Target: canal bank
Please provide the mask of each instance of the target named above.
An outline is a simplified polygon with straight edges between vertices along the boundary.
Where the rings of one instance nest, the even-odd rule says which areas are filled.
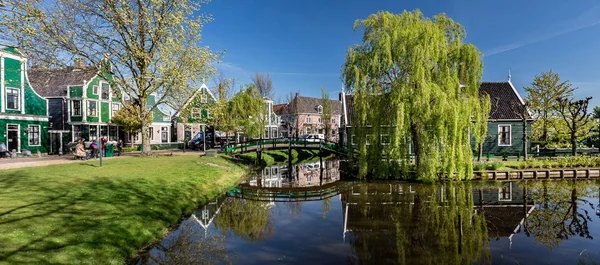
[[[105,161],[102,167],[98,167],[98,160],[72,164],[0,171],[0,257],[0,264],[123,264],[127,258],[135,256],[137,251],[165,235],[171,226],[178,224],[183,216],[188,216],[199,205],[204,204],[237,184],[249,168],[243,161],[222,157],[173,156],[133,157]]]

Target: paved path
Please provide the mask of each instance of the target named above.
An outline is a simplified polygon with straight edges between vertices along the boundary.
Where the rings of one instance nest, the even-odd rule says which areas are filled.
[[[0,159],[0,170],[44,166],[62,164],[80,163],[84,161],[74,159],[73,155],[65,155],[61,156],[55,155],[48,155],[50,156],[36,157],[25,157],[13,159],[8,158],[4,158]],[[153,151],[153,154],[158,155],[164,154],[183,155],[203,155],[205,152],[191,151],[183,152],[180,150],[163,150],[161,151]],[[142,154],[139,152],[129,152],[127,153],[123,153],[122,156],[117,156],[106,158],[102,158],[107,160],[118,159],[125,157],[135,156],[139,156]],[[87,160],[90,161],[100,161],[97,159],[93,160]]]

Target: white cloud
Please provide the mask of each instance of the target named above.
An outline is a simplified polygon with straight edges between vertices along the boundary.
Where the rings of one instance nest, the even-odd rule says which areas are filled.
[[[573,32],[600,24],[600,6],[596,6],[579,15],[571,24],[572,26],[564,28],[548,34],[539,36],[526,40],[494,48],[484,53],[485,57],[491,56],[513,50],[530,45],[551,39]]]

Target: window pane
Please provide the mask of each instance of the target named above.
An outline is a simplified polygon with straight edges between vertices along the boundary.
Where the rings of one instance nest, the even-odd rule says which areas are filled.
[[[101,98],[105,100],[108,100],[109,98],[110,85],[107,83],[102,83],[102,93]]]
[[[17,89],[8,88],[6,91],[7,95],[6,94],[7,102],[7,109],[19,109],[19,90]]]
[[[73,115],[77,116],[81,116],[81,101],[77,100],[76,100],[74,101],[73,102]]]
[[[95,101],[89,101],[88,104],[88,116],[97,116],[97,102]]]
[[[95,126],[90,126],[90,140],[95,140],[97,137],[98,136],[97,131],[97,127]]]

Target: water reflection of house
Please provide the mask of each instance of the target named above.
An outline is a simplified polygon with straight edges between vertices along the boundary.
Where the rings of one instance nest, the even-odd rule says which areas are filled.
[[[208,203],[204,206],[196,211],[191,217],[195,221],[203,228],[206,238],[208,234],[208,228],[212,223],[214,219],[218,214],[226,198],[225,196],[221,196]]]
[[[518,182],[508,182],[499,187],[486,187],[473,189],[473,197],[476,211],[483,213],[487,224],[488,234],[489,238],[508,238],[511,245],[513,236],[521,229],[525,219],[535,208],[534,204],[525,188],[521,186]]]
[[[450,198],[457,198],[456,187],[449,187],[444,184],[434,188],[430,186],[399,183],[364,183],[356,185],[350,190],[341,194],[343,221],[343,240],[352,244],[359,259],[363,262],[376,264],[381,263],[392,263],[398,255],[397,250],[388,246],[396,244],[398,229],[406,233],[422,224],[420,219],[435,212],[431,207],[448,207]],[[489,238],[507,237],[512,245],[512,236],[519,230],[525,217],[534,209],[533,202],[528,200],[527,191],[517,183],[506,183],[499,187],[476,187],[467,195],[474,203],[473,213],[484,217]],[[417,190],[422,188],[433,189],[426,192]],[[417,203],[425,207],[412,207]],[[367,256],[371,260],[362,260]],[[369,246],[365,248],[360,246]]]

